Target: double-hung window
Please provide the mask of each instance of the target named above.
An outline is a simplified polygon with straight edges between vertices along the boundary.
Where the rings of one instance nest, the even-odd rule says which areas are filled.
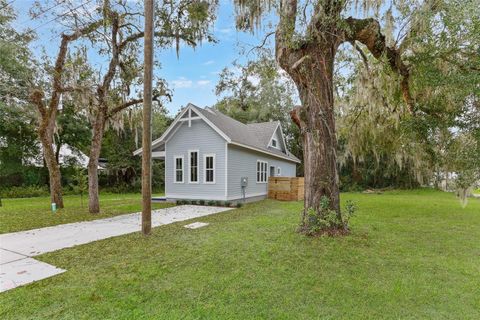
[[[183,161],[183,156],[175,156],[174,159],[174,182],[177,183],[183,183],[183,170],[184,166]]]
[[[257,183],[266,183],[267,181],[267,173],[268,163],[264,161],[258,160],[257,159],[256,177]]]
[[[199,181],[199,176],[198,172],[199,172],[198,167],[199,161],[198,156],[199,152],[197,151],[189,151],[189,183],[198,183]]]
[[[204,183],[209,183],[211,184],[215,183],[215,154],[205,154],[204,157]]]

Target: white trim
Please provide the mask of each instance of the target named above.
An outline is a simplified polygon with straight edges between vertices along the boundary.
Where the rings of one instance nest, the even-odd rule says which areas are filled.
[[[188,150],[188,173],[187,171],[188,179],[188,183],[191,184],[199,184],[200,178],[200,153],[198,149],[190,149],[192,150]],[[196,152],[197,154],[197,181],[191,181],[191,154],[192,152]]]
[[[284,156],[269,152],[266,150],[261,149],[259,148],[253,147],[239,143],[235,142],[231,142],[230,144],[242,147],[248,149],[254,150],[262,153],[267,154],[271,156],[279,158],[293,162],[297,163],[301,163],[301,161],[290,158],[289,158],[286,156]]]
[[[190,118],[183,118],[179,119],[179,122],[185,122],[191,120],[191,121],[195,120],[199,120],[202,119],[198,116],[194,116]]]
[[[225,196],[227,199],[228,195],[228,144],[229,143],[225,142],[225,172],[224,176],[225,180],[224,179],[225,185]]]
[[[166,152],[164,151],[155,151],[157,152],[152,152],[151,154],[152,158],[162,158],[162,157],[164,158],[166,154]]]
[[[285,152],[289,152],[288,151],[284,135],[282,127],[280,121],[278,127],[280,128],[280,132],[282,139],[282,140],[284,146]]]
[[[191,195],[189,194],[187,195],[171,194],[167,194],[164,196],[168,199],[176,199],[197,200],[205,200],[207,201],[212,200],[231,201],[236,200],[240,201],[243,200],[243,196],[235,196],[227,197],[219,196],[221,197],[215,196],[203,196]],[[245,197],[247,199],[254,197],[264,196],[268,197],[268,193],[258,193],[254,194],[246,194]]]
[[[172,135],[171,133],[167,139],[165,139],[164,143],[166,143],[171,140],[171,139],[179,129],[183,126],[184,122],[179,122],[179,125],[173,130]]]
[[[278,140],[276,138],[272,138],[271,141],[271,142],[270,146],[277,149],[281,150],[278,145]],[[275,142],[275,145],[273,145],[273,142]]]
[[[175,155],[174,158],[173,172],[174,171],[173,183],[178,184],[183,184],[185,180],[184,177],[185,167],[184,156],[182,155]],[[177,177],[176,175],[177,171],[176,162],[177,159],[182,159],[182,181],[177,181]]]
[[[203,183],[206,184],[216,184],[216,154],[212,153],[208,154],[203,154],[203,169],[204,167],[203,174]],[[213,181],[208,182],[206,181],[207,175],[207,162],[206,158],[208,157],[213,157]]]
[[[279,176],[280,178],[281,174],[281,167],[277,167],[276,177],[277,176]]]
[[[167,193],[167,163],[168,159],[169,158],[165,157],[164,166],[164,190],[165,196]],[[165,154],[167,151],[167,145],[165,142]]]
[[[255,169],[256,184],[264,184],[268,183],[268,174],[269,174],[268,170],[269,170],[268,162],[263,160],[257,159]],[[260,173],[261,179],[259,182],[258,177],[258,166],[259,162],[261,164],[260,167]],[[266,164],[265,171],[263,169],[263,165]],[[265,181],[262,181],[264,176],[264,172],[265,174]]]
[[[270,165],[268,169],[270,170],[268,170],[269,172],[269,177],[272,177],[271,173],[270,175],[271,171],[272,166],[273,168],[274,173],[273,177],[277,176],[276,175],[276,167],[274,165]]]

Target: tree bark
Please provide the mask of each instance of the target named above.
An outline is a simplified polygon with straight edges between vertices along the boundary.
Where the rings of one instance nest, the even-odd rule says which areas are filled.
[[[100,108],[95,119],[92,130],[92,141],[90,151],[88,166],[88,172],[89,212],[95,214],[100,212],[99,198],[98,177],[98,167],[102,141],[106,119],[106,109]]]

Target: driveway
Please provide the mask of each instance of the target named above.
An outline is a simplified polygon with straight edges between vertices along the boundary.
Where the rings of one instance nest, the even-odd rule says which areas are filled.
[[[67,271],[32,258],[38,255],[95,241],[139,231],[141,226],[141,213],[133,213],[109,218],[90,221],[73,223],[0,235],[0,292],[59,274]],[[192,219],[230,210],[231,208],[184,205],[152,211],[152,226],[154,227]]]

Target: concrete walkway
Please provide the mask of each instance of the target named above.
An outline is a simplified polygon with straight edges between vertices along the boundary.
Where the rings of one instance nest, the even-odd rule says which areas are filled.
[[[31,258],[38,255],[99,240],[131,233],[139,231],[141,224],[141,213],[133,213],[109,218],[90,221],[73,223],[0,235],[0,292],[46,278],[67,271]],[[152,211],[152,226],[155,227],[205,216],[216,213],[231,210],[230,208],[184,205]]]

